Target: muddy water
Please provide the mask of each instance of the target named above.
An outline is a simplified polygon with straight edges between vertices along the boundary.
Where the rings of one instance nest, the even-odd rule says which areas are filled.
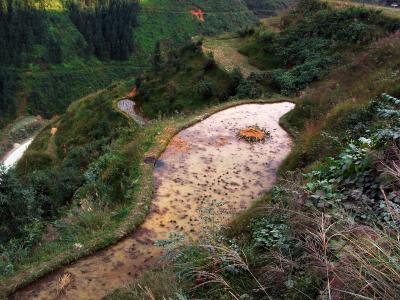
[[[231,108],[215,114],[203,121],[181,132],[175,137],[157,162],[154,174],[156,190],[151,211],[143,225],[136,231],[119,243],[47,276],[13,296],[17,299],[99,299],[113,289],[124,286],[156,262],[162,253],[161,249],[154,245],[155,240],[168,239],[170,232],[180,232],[195,238],[202,232],[201,208],[208,207],[213,200],[224,201],[225,205],[221,206],[218,215],[219,222],[223,224],[232,215],[249,207],[253,201],[271,187],[276,177],[276,169],[289,152],[291,147],[290,137],[278,124],[279,118],[293,108],[293,104],[285,102],[273,104],[249,104]],[[235,137],[239,129],[255,124],[264,127],[271,132],[271,138],[263,143],[250,144]],[[65,273],[72,273],[72,281],[61,295],[57,295],[57,279]]]

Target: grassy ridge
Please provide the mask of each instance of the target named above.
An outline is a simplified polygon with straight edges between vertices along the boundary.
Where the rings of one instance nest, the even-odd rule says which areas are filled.
[[[291,124],[293,129],[299,135],[299,141],[287,160],[283,170],[306,166],[322,157],[336,153],[338,149],[337,144],[330,142],[330,135],[337,136],[341,140],[348,138],[348,131],[356,121],[358,116],[362,115],[363,108],[369,100],[383,92],[399,96],[400,78],[396,75],[400,64],[399,56],[400,36],[396,33],[373,44],[369,50],[361,54],[347,65],[336,69],[327,80],[315,84],[308,89],[296,108],[285,117],[285,121]],[[350,78],[358,78],[357,82],[349,79]]]

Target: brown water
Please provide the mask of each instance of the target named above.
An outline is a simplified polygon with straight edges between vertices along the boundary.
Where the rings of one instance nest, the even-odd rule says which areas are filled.
[[[156,190],[150,214],[141,227],[119,243],[47,276],[15,294],[15,299],[99,299],[114,289],[125,286],[145,270],[154,265],[162,253],[161,249],[154,245],[155,241],[168,238],[171,232],[180,232],[195,239],[201,233],[203,224],[199,209],[209,207],[212,201],[222,201],[226,204],[221,207],[218,222],[224,224],[228,218],[240,211],[248,208],[255,199],[267,191],[275,181],[277,168],[290,151],[291,145],[290,137],[278,124],[279,118],[294,107],[293,103],[284,102],[273,104],[251,104],[234,107],[220,112],[189,128],[184,130],[174,137],[170,144],[157,162],[154,173]],[[256,124],[271,131],[271,138],[264,142],[251,144],[236,138],[237,130]],[[57,294],[57,279],[67,272],[72,274],[72,281],[61,295]]]

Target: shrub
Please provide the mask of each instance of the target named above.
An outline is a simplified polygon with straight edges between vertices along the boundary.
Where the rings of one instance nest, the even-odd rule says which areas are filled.
[[[206,58],[204,65],[204,71],[206,72],[211,71],[215,66],[216,68],[216,63],[212,53],[209,53]]]
[[[287,224],[281,223],[276,223],[272,222],[271,218],[267,216],[267,217],[260,218],[255,220],[251,223],[252,237],[255,244],[257,246],[265,248],[283,248],[288,247],[289,237],[289,228]]]
[[[53,158],[48,154],[43,151],[29,151],[24,155],[18,163],[16,169],[17,173],[20,174],[25,174],[34,170],[41,170],[49,168],[49,166],[51,166],[53,162]]]
[[[213,83],[210,81],[203,79],[196,85],[196,91],[199,96],[205,99],[212,97],[214,92]]]
[[[261,96],[261,92],[259,88],[257,86],[255,82],[249,79],[242,79],[238,87],[237,88],[237,96],[242,99],[246,98],[253,99],[259,98]]]
[[[124,200],[124,192],[127,185],[126,179],[127,181],[128,172],[126,168],[127,160],[123,154],[119,152],[108,152],[92,163],[84,174],[85,182],[83,186],[76,192],[75,196],[76,200],[85,199],[94,204],[101,205],[111,205]]]

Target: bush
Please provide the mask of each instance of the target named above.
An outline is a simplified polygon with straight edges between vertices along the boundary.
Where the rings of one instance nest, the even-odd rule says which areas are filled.
[[[212,97],[214,92],[213,83],[210,81],[203,79],[197,85],[195,89],[198,95],[205,99],[211,98]]]
[[[41,170],[49,168],[52,164],[53,162],[53,158],[48,154],[42,151],[28,151],[19,161],[17,165],[16,170],[18,174],[25,174],[32,171],[37,170]]]
[[[267,217],[260,218],[255,220],[251,223],[252,237],[255,244],[257,246],[265,248],[283,248],[288,247],[289,237],[289,228],[287,224],[281,223],[272,222],[271,218],[267,216]]]
[[[111,205],[124,200],[124,194],[128,184],[127,181],[128,172],[126,168],[127,160],[123,154],[119,152],[108,152],[92,163],[84,174],[85,184],[79,188],[75,195],[76,200],[85,199],[89,201],[89,202],[100,206],[107,205]]]
[[[327,4],[312,0],[301,0],[295,10],[291,11],[288,16],[284,18],[284,30],[278,34],[265,31],[260,31],[255,39],[243,49],[246,54],[250,56],[250,61],[264,69],[276,69],[273,74],[273,80],[272,84],[278,86],[285,95],[295,93],[303,89],[313,82],[322,78],[330,72],[332,65],[338,63],[349,48],[356,51],[363,48],[375,40],[393,33],[400,25],[400,21],[383,16],[381,12],[361,7],[357,7],[338,9],[332,9]]]
[[[255,99],[260,97],[261,96],[261,92],[260,90],[255,83],[255,82],[249,79],[242,79],[238,87],[237,88],[237,96],[242,99],[248,98],[249,99]]]
[[[210,53],[206,58],[204,66],[204,71],[206,72],[211,71],[215,66],[216,68],[216,63],[212,53]]]

